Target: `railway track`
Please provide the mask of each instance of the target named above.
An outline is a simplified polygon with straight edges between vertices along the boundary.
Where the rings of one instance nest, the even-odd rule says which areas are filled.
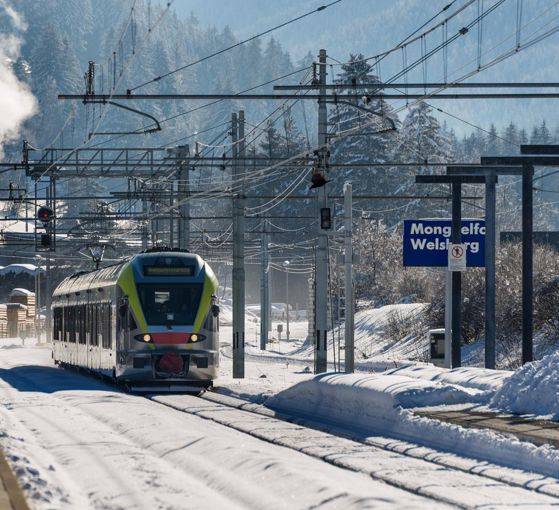
[[[559,480],[549,478],[421,447],[408,442],[381,437],[360,438],[353,436],[331,424],[319,423],[276,413],[260,405],[212,392],[208,392],[199,396],[167,395],[147,396],[150,400],[182,412],[215,422],[271,443],[295,450],[343,469],[362,473],[392,486],[435,501],[461,508],[494,508],[511,505],[520,508],[537,504],[559,507]]]

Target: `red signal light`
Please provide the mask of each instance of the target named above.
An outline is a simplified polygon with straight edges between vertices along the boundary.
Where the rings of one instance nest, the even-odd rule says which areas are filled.
[[[42,222],[44,223],[48,223],[49,222],[53,219],[54,215],[54,210],[49,207],[43,206],[38,209],[37,214],[37,219]]]

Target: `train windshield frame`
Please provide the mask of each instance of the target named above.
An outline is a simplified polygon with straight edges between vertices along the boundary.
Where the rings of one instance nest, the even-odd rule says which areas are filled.
[[[188,326],[194,323],[199,307],[203,284],[201,283],[136,283],[137,290],[147,324],[155,326],[170,325]]]

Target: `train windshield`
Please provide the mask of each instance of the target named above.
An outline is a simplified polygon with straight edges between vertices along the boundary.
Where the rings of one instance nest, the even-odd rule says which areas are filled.
[[[146,320],[149,325],[193,325],[199,306],[200,299],[202,291],[202,284],[137,284],[137,288]]]

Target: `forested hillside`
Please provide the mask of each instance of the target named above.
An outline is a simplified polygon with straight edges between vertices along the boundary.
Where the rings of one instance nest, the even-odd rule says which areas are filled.
[[[238,92],[249,89],[254,92],[271,92],[273,83],[310,83],[312,76],[310,66],[317,48],[309,48],[309,55],[301,62],[295,62],[273,37],[258,39],[165,77],[169,72],[239,42],[228,27],[220,29],[202,25],[194,16],[144,0],[132,3],[115,0],[46,0],[39,3],[33,0],[19,0],[16,7],[29,27],[22,37],[20,58],[12,64],[18,77],[29,85],[38,102],[38,113],[24,126],[23,135],[33,147],[166,146],[199,142],[204,154],[219,156],[228,150],[230,112],[246,109],[249,154],[277,157],[311,152],[316,140],[316,107],[312,102],[222,101],[206,107],[204,102],[159,101],[126,103],[158,119],[163,129],[157,133],[142,134],[155,125],[146,117],[105,105],[54,101],[58,93],[84,93],[84,74],[90,60],[95,62],[95,93],[120,93],[143,84],[136,92],[149,93]],[[491,155],[517,153],[519,143],[559,143],[559,130],[553,118],[543,119],[535,126],[523,124],[468,126],[469,134],[458,138],[445,122],[457,120],[434,108],[437,104],[419,103],[396,108],[381,99],[367,106],[376,116],[356,109],[350,104],[367,91],[358,84],[380,82],[378,71],[371,62],[363,63],[358,48],[343,66],[328,67],[329,79],[337,83],[355,82],[357,87],[341,92],[349,100],[329,106],[329,126],[332,161],[347,163],[376,162],[385,165],[351,169],[342,178],[340,172],[332,171],[330,187],[338,193],[347,176],[353,180],[356,193],[383,194],[407,194],[422,193],[413,182],[413,174],[437,170],[432,164],[448,161],[475,162],[481,154]],[[433,215],[433,203],[381,201],[371,205],[356,204],[363,214],[374,217],[381,211],[387,224],[397,224],[404,216]],[[539,207],[536,228],[557,228],[556,219],[548,213],[554,209],[556,180],[552,177],[542,180],[536,189]],[[297,167],[287,170],[255,191],[278,194],[290,185],[308,193],[308,181]],[[507,213],[517,210],[519,186],[512,180],[501,196],[502,228],[518,227],[518,215]],[[19,140],[5,148],[7,161],[19,161],[21,145]],[[70,181],[67,185],[69,192],[93,183]],[[5,33],[13,29],[6,17],[0,19],[0,26]],[[368,126],[357,136],[343,134],[360,125]],[[388,162],[419,163],[408,167],[386,166]],[[448,212],[448,204],[439,204],[440,213]],[[277,210],[287,210],[294,205],[285,203]],[[128,133],[137,134],[103,135],[99,132]],[[94,183],[101,190],[105,183]]]

